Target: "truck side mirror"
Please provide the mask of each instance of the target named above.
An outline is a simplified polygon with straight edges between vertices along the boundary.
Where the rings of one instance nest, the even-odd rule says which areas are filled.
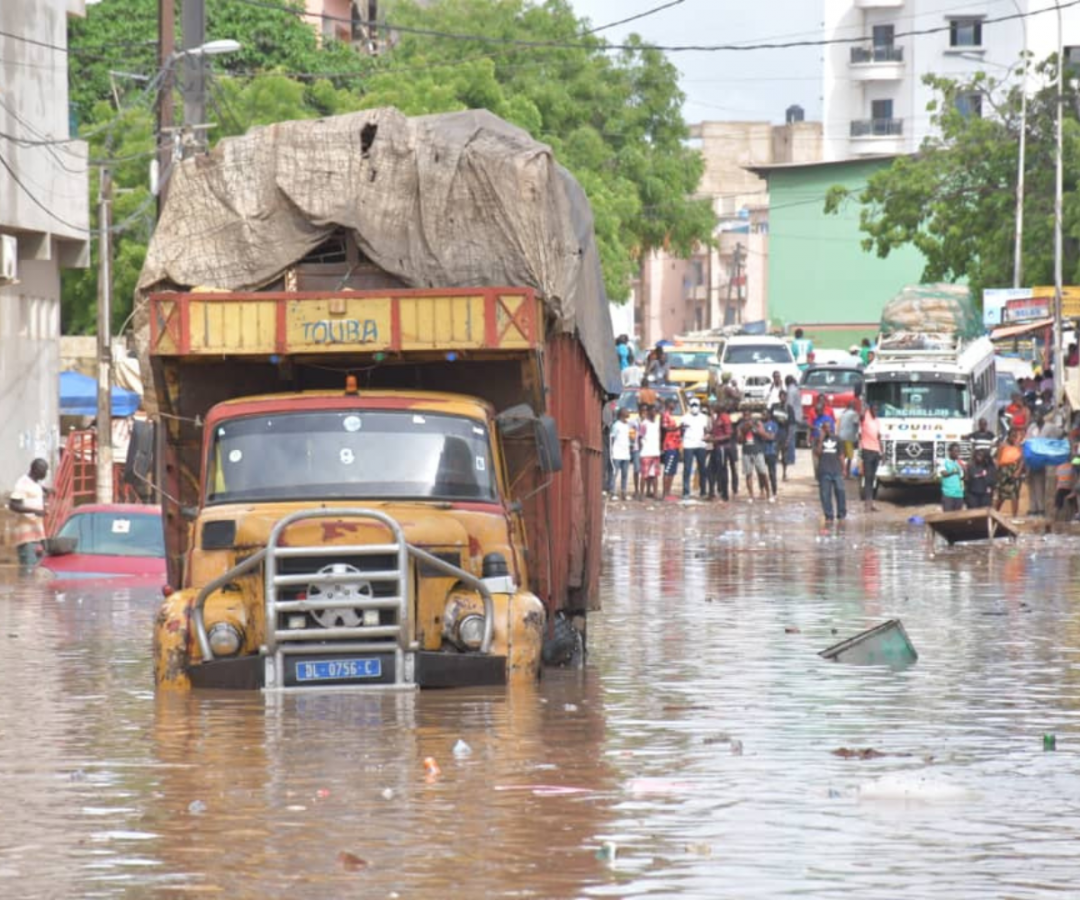
[[[556,422],[550,415],[542,415],[536,421],[536,440],[539,465],[542,471],[549,473],[555,473],[562,470],[561,446]]]

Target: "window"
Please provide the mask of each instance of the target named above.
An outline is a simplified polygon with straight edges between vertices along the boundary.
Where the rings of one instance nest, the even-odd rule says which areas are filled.
[[[949,21],[950,28],[949,33],[950,47],[959,48],[982,48],[982,20],[978,18],[954,18]]]
[[[1063,52],[1065,63],[1065,72],[1075,75],[1080,73],[1080,46],[1067,46],[1063,48]]]
[[[919,381],[903,382],[878,382],[867,385],[867,400],[878,406],[878,414],[880,418],[927,417],[946,419],[970,417],[971,413],[967,384],[959,383],[936,383],[920,379]]]
[[[723,360],[724,365],[746,365],[780,363],[790,363],[794,362],[790,349],[784,344],[755,345],[751,344],[739,344],[729,346]]]
[[[496,496],[487,431],[481,421],[424,411],[318,410],[301,412],[266,413],[223,422],[215,427],[210,453],[207,490],[209,503],[383,498],[495,500]]]
[[[894,43],[895,26],[891,24],[886,25],[875,25],[872,29],[872,35],[873,45],[875,49],[892,47]]]
[[[885,99],[883,100],[873,100],[871,104],[871,118],[876,121],[885,120],[891,120],[893,117],[893,99]]]
[[[966,118],[981,118],[981,101],[982,97],[981,93],[976,91],[958,94],[955,99],[955,107],[960,114]]]

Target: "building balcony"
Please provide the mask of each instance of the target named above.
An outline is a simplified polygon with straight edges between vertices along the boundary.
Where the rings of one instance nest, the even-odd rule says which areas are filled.
[[[904,151],[903,119],[876,119],[852,120],[850,124],[850,150],[853,155],[899,153]]]
[[[900,80],[904,74],[903,47],[891,45],[880,45],[878,46],[855,46],[850,48],[850,77],[854,81]]]
[[[684,287],[684,300],[689,301],[694,301],[699,302],[709,300],[709,295],[708,286],[704,284],[697,284],[699,285],[687,286]]]
[[[854,0],[854,6],[858,9],[893,9],[902,7],[904,4],[904,0]]]
[[[851,138],[875,137],[903,137],[903,119],[889,118],[883,119],[872,119],[852,120],[850,124],[850,134]]]

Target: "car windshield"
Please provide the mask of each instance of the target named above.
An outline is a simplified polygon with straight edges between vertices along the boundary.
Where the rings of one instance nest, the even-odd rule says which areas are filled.
[[[794,361],[789,348],[783,344],[739,344],[737,345],[728,345],[724,359],[724,365],[769,364],[783,363],[788,365]]]
[[[1019,384],[1016,377],[1010,373],[1004,373],[998,372],[996,378],[996,390],[999,401],[1003,401],[1008,402],[1011,398],[1012,394],[1020,392]]]
[[[862,383],[862,374],[858,371],[847,369],[819,369],[806,371],[802,386],[829,393],[844,392]]]
[[[225,503],[249,500],[350,499],[389,498],[459,500],[495,500],[496,494],[488,432],[482,422],[462,417],[411,411],[326,411],[278,413],[246,417],[218,424],[213,435],[208,463],[207,503]]]
[[[76,540],[75,552],[81,554],[133,557],[164,558],[165,552],[162,519],[158,514],[111,511],[81,512],[76,511],[64,524],[56,535],[60,538],[72,538]]]
[[[696,352],[672,352],[668,354],[671,369],[685,369],[708,370],[710,363],[715,362],[715,355],[707,351],[700,351]]]
[[[620,396],[616,406],[616,411],[626,409],[636,413],[640,407],[639,391],[624,391]],[[656,390],[659,403],[662,407],[671,399],[675,399],[677,406],[677,413],[681,414],[683,407],[678,390],[661,388]]]
[[[919,417],[946,418],[966,418],[971,416],[969,394],[965,384],[917,381],[913,382],[877,382],[866,385],[867,401],[877,405],[877,416],[884,418]]]

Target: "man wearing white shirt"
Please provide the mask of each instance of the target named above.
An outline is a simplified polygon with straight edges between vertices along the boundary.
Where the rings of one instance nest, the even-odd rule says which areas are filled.
[[[19,564],[23,573],[28,573],[36,567],[44,551],[43,543],[46,537],[44,526],[46,490],[42,484],[48,472],[48,463],[43,459],[34,459],[27,474],[20,476],[9,498],[9,509],[18,515],[15,535]]]
[[[780,395],[784,389],[784,385],[781,378],[781,373],[775,370],[772,374],[772,380],[766,398],[765,408],[770,409],[774,406],[780,403]]]
[[[689,412],[682,422],[683,438],[683,499],[689,499],[694,463],[697,464],[701,497],[706,499],[708,478],[706,472],[706,462],[707,454],[705,437],[709,424],[709,417],[702,412],[700,401],[695,398],[690,401]]]

